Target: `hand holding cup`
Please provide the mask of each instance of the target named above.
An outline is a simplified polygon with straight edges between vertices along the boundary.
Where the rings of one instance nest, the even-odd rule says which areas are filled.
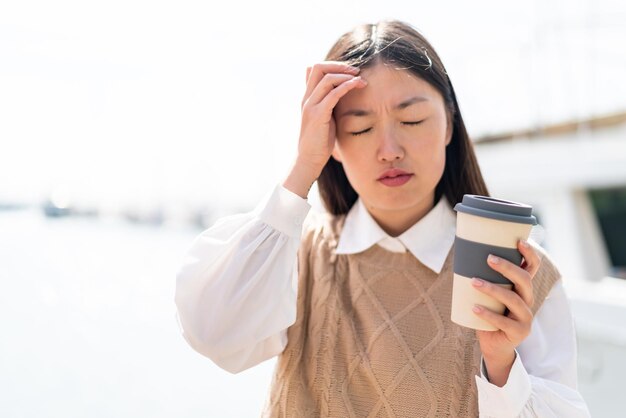
[[[513,265],[519,268],[523,256],[518,247],[519,240],[526,241],[536,220],[532,213],[532,207],[522,203],[476,195],[465,195],[462,202],[454,206],[457,213],[457,229],[455,241],[454,271],[451,320],[460,325],[479,330],[494,331],[499,329],[484,318],[474,314],[473,308],[477,305],[500,315],[504,314],[507,305],[494,296],[478,290],[473,284],[473,277],[483,279],[484,289],[488,288],[494,292],[512,291],[515,281],[508,277],[510,270],[501,271],[493,267]],[[503,263],[487,263],[488,255],[496,255]]]

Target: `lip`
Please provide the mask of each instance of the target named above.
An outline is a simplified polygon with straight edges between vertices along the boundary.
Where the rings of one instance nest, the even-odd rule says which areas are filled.
[[[413,173],[410,173],[400,169],[395,168],[385,171],[377,180],[386,186],[391,187],[398,187],[403,185],[409,181],[413,177]]]
[[[386,178],[392,178],[400,176],[409,176],[413,174],[400,169],[395,168],[393,169],[385,170],[377,180],[382,180]]]

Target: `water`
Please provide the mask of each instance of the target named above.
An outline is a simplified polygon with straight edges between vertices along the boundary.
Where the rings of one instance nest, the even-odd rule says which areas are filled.
[[[176,269],[197,230],[184,231],[152,226],[136,226],[120,220],[65,219],[47,219],[37,211],[0,212],[0,311],[2,338],[0,344],[0,416],[13,417],[250,417],[259,416],[270,381],[274,359],[237,375],[228,374],[191,349],[180,335],[175,315],[174,294]]]

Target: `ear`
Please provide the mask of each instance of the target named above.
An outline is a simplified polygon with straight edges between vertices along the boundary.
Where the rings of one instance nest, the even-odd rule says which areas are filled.
[[[448,117],[448,122],[446,132],[446,140],[445,144],[446,146],[450,144],[452,138],[453,130],[453,126],[452,122],[451,122]]]
[[[333,150],[331,154],[333,158],[337,161],[341,163],[342,162],[339,151],[337,145],[336,140],[334,145]]]

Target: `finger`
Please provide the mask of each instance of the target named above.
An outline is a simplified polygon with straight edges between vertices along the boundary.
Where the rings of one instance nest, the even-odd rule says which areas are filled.
[[[483,306],[476,305],[473,309],[474,314],[481,318],[498,329],[501,330],[507,334],[507,336],[512,335],[517,336],[518,332],[518,325],[516,321],[503,315],[496,313]]]
[[[313,67],[307,67],[306,70],[306,78],[305,82],[308,83],[310,75],[312,68]]]
[[[360,69],[343,63],[331,61],[327,61],[325,62],[317,63],[312,66],[307,79],[307,88],[304,96],[305,100],[310,96],[312,92],[325,75],[331,73],[346,74],[357,75],[360,71]]]
[[[534,277],[539,269],[541,262],[541,258],[539,255],[538,251],[533,248],[528,242],[524,240],[519,240],[518,247],[520,252],[524,258],[523,268],[530,273],[531,277]]]
[[[310,97],[304,101],[311,105],[315,105],[319,103],[334,89],[344,83],[353,79],[361,77],[344,74],[326,74],[323,78],[313,91]]]
[[[367,81],[366,81],[360,77],[356,77],[343,83],[330,91],[322,101],[320,104],[324,109],[328,109],[332,112],[332,111],[337,104],[340,99],[350,91],[356,88],[362,88],[367,85]]]
[[[512,282],[513,282],[515,290],[528,306],[532,306],[534,301],[533,290],[531,280],[532,278],[529,272],[505,259],[491,255],[490,255],[487,260],[490,267],[501,274]]]
[[[503,304],[511,313],[514,318],[526,323],[530,323],[532,320],[532,312],[530,308],[520,296],[514,291],[478,278],[472,278],[472,284],[475,289],[489,296]]]

